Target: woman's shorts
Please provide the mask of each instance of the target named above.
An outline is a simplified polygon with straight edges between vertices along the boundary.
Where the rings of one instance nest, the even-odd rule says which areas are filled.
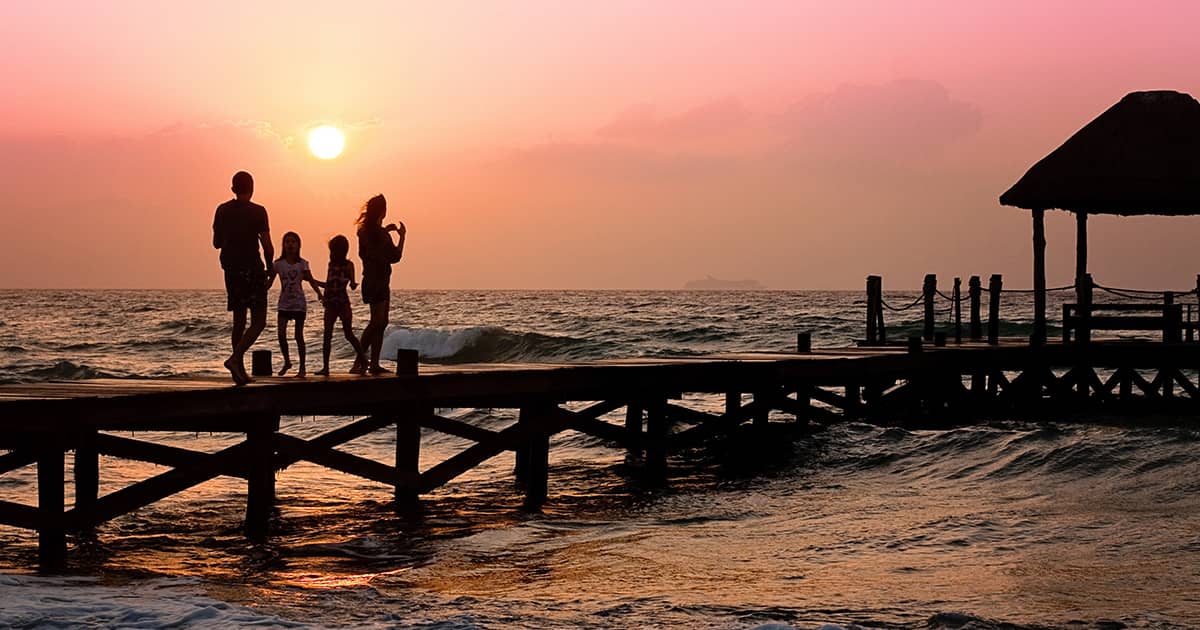
[[[361,286],[362,297],[365,304],[371,304],[390,300],[390,288],[388,279],[379,280],[372,278],[364,277]]]

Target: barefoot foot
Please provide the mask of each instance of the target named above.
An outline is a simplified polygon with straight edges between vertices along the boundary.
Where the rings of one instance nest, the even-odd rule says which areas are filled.
[[[297,378],[306,378],[306,367],[304,363],[300,363],[297,374]]]
[[[324,367],[324,368],[313,373],[315,374],[313,375],[326,377],[329,376],[329,371],[328,367]]]
[[[246,384],[248,378],[245,374],[244,367],[240,365],[231,357],[224,362],[224,367],[229,371],[236,387]]]
[[[373,375],[377,375],[390,374],[391,372],[385,368],[379,365],[372,365],[368,370],[369,374]]]
[[[279,376],[283,376],[292,368],[292,364],[289,360],[285,360],[281,369],[278,373]]]

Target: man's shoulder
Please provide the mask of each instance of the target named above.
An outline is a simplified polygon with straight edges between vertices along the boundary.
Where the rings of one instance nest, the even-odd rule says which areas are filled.
[[[228,211],[229,209],[242,210],[247,210],[266,213],[265,207],[252,201],[243,201],[235,198],[224,202],[217,206],[217,212]]]

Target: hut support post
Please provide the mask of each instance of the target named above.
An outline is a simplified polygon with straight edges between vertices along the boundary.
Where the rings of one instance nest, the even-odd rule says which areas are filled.
[[[42,570],[53,570],[64,566],[66,554],[66,542],[64,516],[64,472],[65,456],[62,445],[48,438],[38,446],[37,471],[38,503],[38,547],[39,565]]]
[[[925,341],[933,341],[935,324],[934,303],[937,287],[936,274],[927,274],[924,279],[923,286],[924,314],[924,320],[923,337]]]
[[[1046,287],[1045,256],[1046,240],[1045,236],[1044,219],[1045,210],[1040,208],[1032,210],[1033,224],[1033,261],[1034,287],[1034,329],[1030,340],[1032,344],[1037,345],[1045,344],[1046,338]]]
[[[1003,283],[1001,274],[994,274],[990,277],[989,284],[989,304],[988,327],[988,343],[996,346],[999,342],[1000,310],[1000,301]]]
[[[982,331],[980,314],[981,298],[981,280],[979,276],[970,276],[968,283],[968,290],[970,302],[970,339],[973,341],[979,341],[982,336]]]

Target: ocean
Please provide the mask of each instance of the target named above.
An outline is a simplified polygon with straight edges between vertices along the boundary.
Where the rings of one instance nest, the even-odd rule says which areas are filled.
[[[0,525],[0,627],[29,628],[629,628],[1160,628],[1200,628],[1200,432],[1193,418],[1063,418],[1035,422],[1004,419],[943,430],[908,430],[848,422],[784,441],[746,426],[734,450],[718,442],[673,455],[666,486],[645,485],[624,452],[570,431],[554,438],[547,504],[537,513],[522,509],[511,454],[500,456],[423,498],[420,514],[399,516],[390,507],[390,488],[300,463],[277,475],[279,505],[269,542],[251,545],[239,532],[245,503],[245,482],[221,478],[102,525],[93,536],[72,537],[66,573],[37,575],[35,534]],[[845,347],[863,335],[864,293],[794,291],[396,291],[384,355],[414,347],[428,363],[585,361],[598,358],[696,356],[719,351],[789,351],[798,332],[812,332],[815,347]],[[0,290],[0,382],[218,374],[229,343],[222,291],[28,291]],[[155,473],[155,465],[104,459],[101,471],[102,494]],[[30,502],[37,489],[32,467],[0,476],[0,499]],[[1005,296],[1003,335],[1029,334],[1030,306],[1024,294]],[[191,449],[214,451],[237,439],[216,434],[146,436]],[[381,432],[346,445],[355,454],[386,460],[392,453],[391,435]],[[425,466],[463,447],[457,438],[427,433],[421,449]],[[510,411],[450,409],[439,412],[492,427],[512,422]],[[888,312],[889,335],[900,338],[919,330],[918,311]],[[286,417],[287,431],[307,437],[324,431],[338,419]],[[310,372],[320,367],[320,331],[315,317],[306,328]],[[353,353],[335,333],[334,370],[348,369]],[[279,357],[273,316],[258,345]],[[689,395],[688,406],[719,411],[722,400]],[[889,304],[906,306],[916,294],[888,293]],[[356,330],[366,322],[366,311],[356,305]]]

